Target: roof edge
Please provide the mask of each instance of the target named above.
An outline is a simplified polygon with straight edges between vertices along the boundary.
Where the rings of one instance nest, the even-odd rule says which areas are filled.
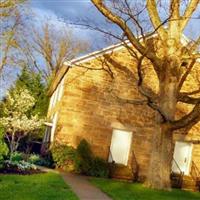
[[[54,91],[57,87],[57,86],[65,75],[65,73],[70,69],[68,68],[76,64],[80,64],[80,63],[89,61],[107,53],[112,53],[110,52],[116,51],[120,49],[125,47],[124,44],[125,42],[127,45],[131,45],[130,41],[128,39],[124,41],[113,45],[111,45],[102,49],[89,53],[83,56],[81,56],[77,58],[75,58],[69,61],[64,61],[63,63],[63,67],[61,67],[61,69],[58,73],[58,74],[61,73],[61,76],[59,76],[54,79],[48,92],[48,95],[51,96]],[[181,42],[185,47],[190,41],[190,39],[184,34],[182,34]],[[149,37],[154,37],[157,35],[156,33]],[[139,40],[142,36],[138,36]],[[63,70],[64,67],[67,70]],[[56,82],[58,83],[55,83]]]

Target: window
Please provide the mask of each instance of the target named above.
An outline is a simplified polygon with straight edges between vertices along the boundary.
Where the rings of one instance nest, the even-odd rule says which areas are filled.
[[[58,101],[60,101],[63,94],[64,86],[64,77],[59,85],[58,99]]]
[[[53,142],[54,138],[54,136],[57,124],[58,113],[55,113],[53,117],[52,122],[51,134],[50,141]]]
[[[184,142],[177,141],[175,144],[174,155],[173,154],[174,159],[172,165],[172,171],[176,173],[184,172],[185,175],[189,175],[190,171],[191,160],[192,156],[192,150],[193,146],[192,143]]]
[[[53,106],[55,106],[58,99],[58,93],[59,85],[58,85],[55,91],[55,94]]]
[[[48,123],[49,124],[45,124],[46,126],[45,132],[43,140],[43,143],[49,143],[50,142],[51,134],[52,124]]]
[[[54,95],[56,93],[53,93],[50,99],[49,110],[53,107]]]
[[[50,102],[49,109],[53,108],[56,104],[57,101],[60,101],[63,94],[64,86],[64,78],[63,78],[60,84],[59,84],[54,92],[51,97]]]
[[[115,163],[127,165],[128,161],[129,154],[131,145],[132,137],[132,132],[123,130],[119,130],[115,129],[113,132],[112,136],[110,149],[109,162],[110,162],[114,161]]]

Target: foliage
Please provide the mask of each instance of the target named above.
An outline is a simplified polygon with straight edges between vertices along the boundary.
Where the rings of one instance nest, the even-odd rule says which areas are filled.
[[[36,154],[32,154],[28,157],[27,162],[28,162],[32,164],[38,165],[41,166],[52,167],[52,160],[50,159],[44,158],[46,157],[41,157],[41,156]]]
[[[94,178],[90,181],[98,187],[104,192],[108,194],[113,200],[164,200],[196,200],[200,199],[200,193],[196,192],[191,192],[179,190],[175,189],[169,192],[170,191],[157,190],[149,189],[137,183],[130,183],[123,181],[116,181],[109,179],[104,179]]]
[[[34,107],[30,110],[30,114],[35,115],[42,117],[46,116],[48,107],[49,99],[47,95],[47,88],[45,84],[43,83],[41,75],[32,71],[27,70],[29,69],[24,68],[21,73],[18,77],[16,81],[15,86],[13,89],[19,89],[17,88],[27,89],[36,100],[35,103]]]
[[[15,161],[11,160],[5,160],[3,163],[3,170],[4,168],[6,172],[19,173],[24,173],[24,172],[32,170],[36,170],[37,169],[36,166],[30,163],[23,160],[17,161],[16,159]]]
[[[28,176],[10,175],[5,175],[0,177],[0,200],[34,200],[79,200],[76,196],[72,191],[69,186],[64,183],[64,181],[60,175],[56,173],[45,173],[41,174],[36,174]]]
[[[35,154],[31,154],[28,158],[28,162],[34,164],[38,163],[40,160],[40,156]]]
[[[35,104],[35,99],[30,93],[27,89],[16,88],[18,89],[14,90],[13,90],[9,92],[6,99],[3,103],[4,116],[0,118],[0,124],[5,128],[6,136],[7,140],[9,144],[11,154],[18,149],[19,141],[29,133],[36,130],[40,129],[41,126],[43,122],[43,119],[38,119],[40,118],[36,115],[30,115],[29,111],[32,109]]]
[[[26,68],[24,68],[21,73],[18,77],[17,79],[14,87],[10,89],[10,92],[13,93],[13,91],[22,89],[24,90],[28,90],[35,100],[35,104],[34,105],[28,112],[29,116],[33,115],[33,116],[37,115],[39,119],[45,118],[47,113],[49,101],[49,97],[47,95],[47,87],[43,81],[41,75],[38,73],[31,71]],[[45,131],[45,127],[41,126],[37,131],[32,131],[23,138],[20,142],[20,144],[19,149],[28,153],[32,152],[32,141],[37,141],[41,142]]]
[[[81,140],[78,146],[76,151],[75,168],[77,172],[87,175],[90,175],[92,163],[93,161],[93,157],[92,152],[90,148],[89,143],[84,139],[82,140]]]
[[[0,4],[1,25],[1,29],[0,40],[1,41],[0,46],[1,51],[0,64],[0,73],[2,76],[4,67],[11,66],[16,66],[15,64],[15,60],[20,58],[19,57],[19,53],[21,49],[19,47],[19,41],[21,37],[17,37],[22,33],[21,29],[24,24],[25,19],[24,19],[27,14],[24,9],[25,7],[26,0],[2,0]]]
[[[56,167],[62,167],[60,168],[66,167],[70,167],[70,166],[73,162],[75,155],[75,149],[71,146],[66,145],[62,144],[59,144],[55,143],[52,147],[51,149],[52,157],[56,165]]]
[[[22,153],[18,152],[13,152],[10,157],[10,160],[13,162],[18,162],[23,160],[23,156]]]
[[[100,177],[108,177],[109,175],[109,166],[107,162],[103,159],[98,157],[94,157],[92,162],[92,166],[90,170],[90,174],[91,176]]]
[[[107,162],[102,159],[98,157],[94,157],[91,150],[89,143],[84,139],[83,138],[77,148],[75,162],[75,168],[77,172],[87,175],[91,176],[102,177],[108,177],[109,173],[109,167]]]
[[[8,148],[5,142],[4,141],[4,131],[3,127],[0,126],[0,164],[1,162],[5,157],[8,153]]]

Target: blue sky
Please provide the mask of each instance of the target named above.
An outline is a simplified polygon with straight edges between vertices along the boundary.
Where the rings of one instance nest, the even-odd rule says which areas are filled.
[[[35,24],[51,19],[55,26],[64,26],[70,23],[74,23],[78,22],[83,19],[92,23],[96,24],[97,26],[100,25],[105,28],[106,26],[106,30],[110,29],[116,33],[119,29],[115,25],[107,24],[105,23],[105,19],[97,10],[92,4],[89,0],[30,0],[30,6],[33,11],[34,15],[33,20]],[[84,39],[89,41],[91,45],[90,51],[100,49],[108,45],[117,42],[112,40],[105,40],[102,34],[84,29],[82,29],[79,27],[74,28],[73,25],[73,31],[76,36]],[[186,36],[190,38],[196,38],[200,33],[200,19],[193,19],[187,28],[185,32]],[[11,81],[10,84],[6,84],[4,89],[0,91],[0,96],[4,94],[6,89],[10,87]],[[200,16],[200,5],[199,7],[194,15],[195,17]],[[144,0],[137,0],[140,1]],[[10,74],[10,72],[7,73]],[[161,0],[164,1],[166,0]]]
[[[36,15],[45,16],[51,16],[55,21],[59,19],[60,20],[66,22],[66,24],[73,23],[78,23],[84,19],[96,24],[103,24],[105,23],[105,19],[97,10],[89,0],[31,0],[31,7],[35,13]],[[95,31],[90,31],[79,27],[75,27],[77,28],[74,28],[74,34],[84,39],[89,40],[92,45],[92,50],[93,50],[104,47],[108,41],[104,42],[103,35]],[[117,27],[114,27],[115,30],[117,30]],[[97,44],[93,45],[94,41]],[[113,28],[111,25],[109,28]]]
[[[76,22],[80,19],[82,19],[86,18],[92,22],[99,24],[103,24],[104,22],[104,18],[91,3],[90,0],[31,0],[31,7],[37,12],[44,15],[47,14],[52,15],[50,14],[55,15],[67,22]],[[189,37],[193,37],[193,38],[197,37],[200,33],[200,19],[193,19],[187,28],[185,32],[185,34]],[[97,40],[100,36],[96,33],[90,33],[89,35],[89,32],[85,30],[80,33],[84,35],[83,36],[87,38],[87,36],[91,39],[95,35]],[[199,7],[194,15],[196,18],[196,16],[200,16],[200,5]],[[116,29],[116,27],[112,27],[112,29]],[[166,0],[161,0],[164,1]]]

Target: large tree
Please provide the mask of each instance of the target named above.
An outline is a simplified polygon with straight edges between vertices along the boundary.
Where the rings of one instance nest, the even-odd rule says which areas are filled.
[[[27,28],[31,30],[30,32],[31,36],[25,35],[21,42],[21,48],[23,57],[18,63],[22,66],[27,65],[32,70],[39,72],[48,83],[54,77],[62,65],[65,60],[70,60],[83,52],[87,50],[88,46],[87,42],[80,38],[75,37],[73,31],[70,27],[65,24],[60,25],[52,24],[51,20],[49,21],[45,21],[40,25],[36,25],[33,23],[32,27]],[[56,22],[61,23],[58,18]],[[40,26],[40,30],[38,30],[38,26]]]
[[[17,52],[15,51],[18,50],[19,45],[18,44],[18,38],[19,32],[23,25],[24,18],[25,16],[24,7],[23,7],[26,1],[27,0],[2,0],[0,4],[1,27],[0,32],[0,41],[1,39],[0,46],[1,50],[0,63],[0,73],[1,75],[4,68],[4,67],[9,65],[13,65],[13,52]]]
[[[42,117],[46,117],[47,111],[48,110],[49,98],[47,95],[47,91],[48,89],[42,78],[42,76],[40,73],[31,71],[28,67],[22,70],[20,75],[18,75],[18,77],[16,81],[14,86],[9,90],[11,94],[15,90],[19,89],[23,89],[23,90],[27,89],[36,100],[34,107],[29,111],[29,114],[34,115],[38,114],[37,115],[42,118]]]
[[[128,45],[127,41],[123,43],[133,57],[133,62],[137,61],[138,88],[140,92],[147,100],[140,102],[146,104],[156,111],[155,126],[155,131],[153,135],[153,141],[152,153],[149,165],[149,173],[147,179],[147,183],[149,187],[161,189],[169,189],[171,186],[170,179],[171,167],[173,156],[173,136],[176,130],[191,127],[200,121],[200,88],[184,92],[183,87],[185,82],[195,68],[197,69],[196,80],[200,79],[198,73],[199,67],[197,60],[200,57],[198,51],[200,40],[200,36],[194,41],[188,41],[186,45],[182,43],[183,33],[199,5],[200,0],[180,1],[182,0],[159,1],[153,0],[139,1],[131,1],[127,0],[121,1],[117,1],[91,0],[97,9],[112,23],[118,26],[122,32],[122,37],[111,31],[102,30],[98,27],[100,31],[123,41],[127,38],[132,46]],[[158,80],[158,91],[152,90],[151,83],[144,84],[144,74],[142,67],[144,60],[148,60],[151,64]],[[191,110],[180,118],[176,119],[177,106],[181,102],[192,106]],[[148,40],[153,34],[157,36],[153,43]],[[126,100],[126,102],[139,103],[137,100]],[[147,29],[152,33],[146,33]]]

